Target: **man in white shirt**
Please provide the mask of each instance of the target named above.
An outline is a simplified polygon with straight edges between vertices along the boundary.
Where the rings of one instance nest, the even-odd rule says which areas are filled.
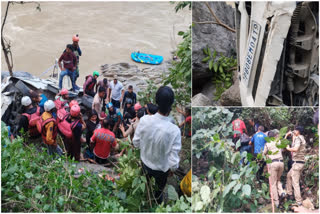
[[[110,81],[109,96],[111,93],[111,101],[113,105],[114,106],[119,109],[120,109],[120,105],[122,101],[124,94],[124,89],[122,83],[117,80],[117,76],[115,75],[114,74],[114,79],[111,83]]]
[[[170,113],[172,105],[174,101],[174,93],[170,87],[166,86],[161,86],[156,93],[156,102],[158,105],[158,112],[154,115],[146,115],[141,118],[134,136],[133,141],[134,146],[140,149],[140,157],[142,161],[143,167],[149,177],[154,177],[156,182],[157,188],[155,192],[155,196],[158,202],[161,203],[163,196],[163,190],[166,184],[168,175],[175,171],[179,166],[179,153],[181,149],[181,133],[179,127],[171,123],[168,116]]]

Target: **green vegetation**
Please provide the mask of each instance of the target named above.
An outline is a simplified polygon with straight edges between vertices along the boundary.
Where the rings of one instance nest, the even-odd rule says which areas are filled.
[[[220,56],[217,56],[218,53],[215,51],[217,50],[211,51],[209,47],[203,49],[203,52],[206,57],[201,62],[208,63],[208,67],[210,71],[214,72],[213,81],[213,82],[216,87],[215,97],[214,100],[219,100],[223,92],[232,86],[233,82],[232,78],[233,76],[233,69],[234,71],[237,65],[237,60],[232,57],[227,57],[220,53]]]
[[[267,163],[271,162],[262,155],[258,155],[257,160],[252,159],[252,155],[246,152],[240,153],[238,150],[240,144],[239,140],[234,148],[232,141],[233,132],[231,122],[238,117],[244,118],[248,129],[247,119],[252,118],[259,118],[260,124],[268,123],[267,129],[272,129],[276,128],[280,129],[279,139],[281,142],[279,147],[284,148],[290,142],[283,138],[288,129],[292,129],[292,126],[309,121],[309,127],[304,135],[309,147],[311,148],[306,156],[306,164],[301,178],[303,196],[313,198],[315,207],[319,207],[319,202],[318,198],[319,190],[319,166],[318,145],[314,145],[312,141],[318,141],[317,130],[312,122],[313,113],[312,109],[307,110],[303,108],[297,109],[291,108],[281,109],[259,108],[249,108],[241,109],[233,108],[229,109],[221,108],[193,108],[193,119],[192,123],[193,159],[192,206],[192,210],[198,212],[261,212],[270,202],[268,179],[269,174],[266,171],[264,180],[259,182],[256,178],[256,174],[259,168],[259,163],[264,159]],[[292,201],[287,201],[278,212],[283,211],[288,211]],[[288,170],[287,165],[288,159],[285,155],[285,171],[282,177],[282,182],[285,183],[286,174]],[[243,157],[245,163],[250,162],[250,164],[240,167],[239,162]],[[303,121],[299,115],[304,115]],[[265,140],[272,141],[271,137]]]
[[[146,178],[141,169],[140,164],[139,151],[131,147],[128,141],[121,143],[123,148],[127,148],[127,154],[120,158],[117,164],[116,174],[120,174],[120,179],[115,179],[115,184],[111,181],[102,179],[98,175],[88,171],[84,173],[79,173],[76,169],[76,163],[71,160],[66,156],[54,160],[47,153],[43,147],[34,143],[25,144],[22,138],[18,138],[10,142],[5,124],[2,122],[1,137],[1,144],[2,148],[1,153],[2,187],[1,192],[2,196],[1,207],[3,212],[144,212],[149,212],[169,210],[180,212],[190,212],[190,199],[183,196],[179,198],[175,197],[177,194],[176,190],[169,184],[168,199],[166,204],[157,205],[149,192],[153,189],[152,181],[148,187]]]

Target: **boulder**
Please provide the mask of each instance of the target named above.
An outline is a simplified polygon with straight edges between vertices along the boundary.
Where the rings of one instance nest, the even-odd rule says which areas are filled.
[[[192,15],[194,25],[192,29],[192,56],[193,86],[195,89],[199,87],[202,88],[203,85],[212,77],[213,73],[208,71],[208,63],[203,63],[202,60],[205,56],[203,52],[203,48],[209,47],[211,51],[216,50],[217,52],[229,57],[236,56],[236,33],[233,32],[219,25],[215,24],[199,24],[196,22],[212,21],[216,22],[214,17],[212,15],[204,2],[193,2]],[[224,2],[208,2],[213,11],[218,18],[225,24],[232,28],[235,28],[235,10],[232,6],[227,4]]]
[[[201,106],[212,106],[212,101],[206,96],[201,93],[198,94],[193,97],[192,98],[192,107]]]
[[[234,83],[231,87],[221,94],[220,103],[223,106],[240,106],[242,105],[241,102],[239,86],[240,82],[238,78],[237,77],[237,72],[235,72],[233,76],[233,79]]]

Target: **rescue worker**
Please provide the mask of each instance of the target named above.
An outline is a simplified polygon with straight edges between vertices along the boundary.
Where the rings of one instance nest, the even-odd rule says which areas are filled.
[[[119,108],[114,107],[112,103],[110,103],[112,102],[108,103],[106,107],[108,111],[107,114],[107,118],[111,119],[113,122],[112,132],[116,134],[116,136],[119,136],[117,132],[120,124],[122,122],[123,118]]]
[[[129,124],[132,119],[136,117],[136,113],[132,104],[132,100],[129,98],[127,98],[126,103],[125,110],[123,111],[124,119],[125,123],[128,124]]]
[[[36,124],[33,126],[32,127],[29,123],[29,119],[30,120],[32,115],[38,115],[40,118],[40,109],[32,105],[32,101],[30,97],[26,96],[25,96],[21,98],[21,103],[24,108],[21,118],[20,118],[17,130],[17,135],[21,136],[22,129],[24,133],[30,132],[29,133],[30,137],[36,137],[40,135],[40,134],[37,129]]]
[[[55,96],[55,104],[57,109],[59,109],[65,107],[69,107],[68,102],[69,97],[69,93],[68,90],[63,88],[60,92],[60,93],[57,94],[57,96]]]
[[[114,133],[110,131],[113,126],[113,120],[109,118],[105,118],[102,124],[102,128],[95,130],[93,135],[91,138],[91,143],[94,144],[94,150],[93,150],[95,161],[99,164],[103,164],[107,163],[107,158],[108,158],[110,154],[111,148],[117,149],[117,144],[116,140],[115,135]]]
[[[90,152],[92,152],[92,148],[90,142],[91,137],[93,136],[94,130],[97,130],[95,129],[100,128],[100,126],[97,112],[95,110],[91,110],[88,115],[88,120],[86,122],[86,142],[88,146]]]
[[[104,78],[104,79],[99,81],[96,85],[96,93],[98,93],[98,90],[101,86],[102,87],[105,89],[105,96],[103,100],[103,106],[102,110],[104,113],[106,109],[105,108],[106,102],[110,102],[109,99],[110,101],[109,90],[109,83],[107,79],[108,78]]]
[[[282,150],[277,147],[278,143],[277,141],[272,141],[270,142],[265,144],[263,154],[267,156],[267,158],[271,159],[272,163],[270,165],[269,163],[270,169],[271,189],[271,194],[272,192],[274,202],[277,208],[279,208],[279,196],[284,199],[285,195],[285,194],[283,190],[281,181],[280,179],[282,174],[284,170],[284,165],[283,161]],[[279,133],[279,131],[277,130],[273,130],[268,132],[268,137],[272,137],[277,138]]]
[[[124,110],[125,112],[126,110],[127,98],[129,101],[129,98],[132,102],[132,105],[135,105],[137,101],[136,97],[136,93],[133,92],[133,87],[134,86],[130,85],[129,84],[128,89],[124,94],[123,98],[122,107]]]
[[[155,198],[160,205],[163,200],[163,191],[166,185],[168,176],[173,174],[173,173],[179,166],[179,153],[181,149],[181,133],[179,127],[171,123],[169,117],[171,107],[174,102],[174,93],[170,87],[166,86],[160,87],[156,93],[156,102],[159,108],[158,112],[154,115],[146,115],[141,118],[133,139],[133,143],[135,147],[140,149],[140,156],[142,163],[143,169],[146,173],[148,178],[154,177],[156,184]]]
[[[49,100],[45,102],[44,107],[45,111],[41,116],[41,134],[44,144],[47,146],[49,155],[54,155],[52,154],[57,153],[60,157],[63,153],[62,149],[59,146],[56,141],[57,133],[58,133],[56,121],[52,114],[56,108],[55,103],[51,100]]]
[[[97,112],[99,120],[101,120],[101,122],[104,118],[101,113],[102,113],[102,110],[103,100],[105,96],[105,89],[102,87],[100,87],[98,92],[94,97],[92,105],[92,110],[95,110]]]
[[[300,183],[300,177],[304,167],[305,162],[306,146],[306,142],[303,135],[302,136],[303,131],[303,127],[301,126],[296,126],[293,132],[289,131],[285,136],[285,140],[288,136],[293,135],[293,141],[291,149],[289,145],[285,148],[292,153],[292,166],[290,170],[287,175],[286,191],[289,199],[293,200],[293,189],[294,191],[294,196],[296,201],[299,206],[302,205],[303,198],[301,197],[299,181]]]
[[[111,103],[112,101],[113,106],[120,109],[120,105],[123,99],[124,95],[124,91],[122,83],[119,81],[117,75],[114,75],[114,80],[111,82],[110,83],[109,94],[111,98]]]
[[[69,43],[66,47],[66,51],[61,55],[58,61],[59,69],[60,67],[61,71],[59,81],[59,89],[62,89],[62,82],[65,75],[69,76],[71,80],[72,84],[72,88],[74,92],[75,90],[76,92],[77,88],[75,85],[75,76],[77,63],[77,59],[73,52],[73,46],[70,44]],[[61,62],[63,62],[63,69],[61,63]]]
[[[88,75],[86,78],[86,80],[83,86],[84,95],[86,95],[86,94],[91,96],[94,97],[95,95],[94,89],[96,84],[97,84],[97,79],[99,76],[99,72],[94,70],[93,75]]]
[[[134,136],[135,130],[136,130],[138,125],[141,118],[142,117],[145,115],[145,110],[146,109],[142,108],[138,110],[136,120],[129,125],[127,130],[125,130],[124,126],[121,122],[119,129],[120,128],[121,131],[124,138],[129,136],[130,134],[130,138],[132,142]]]
[[[232,122],[233,131],[237,131],[241,133],[234,133],[233,140],[234,145],[236,146],[237,141],[239,140],[241,135],[245,132],[247,135],[247,131],[244,121],[239,118],[238,118]]]
[[[76,161],[80,161],[81,145],[81,138],[82,132],[85,127],[85,123],[80,112],[80,106],[78,105],[73,105],[70,109],[70,115],[67,117],[66,121],[71,124],[72,124],[72,137],[70,138],[65,138],[66,150],[67,148],[68,156],[72,159],[73,157]]]
[[[253,145],[253,154],[256,159],[259,153],[260,154],[263,152],[266,141],[265,138],[267,137],[264,133],[264,128],[263,126],[259,126],[258,128],[258,132],[252,137],[250,143],[249,141],[249,145]],[[264,167],[265,167],[266,163],[265,161],[260,161],[259,163],[260,167],[258,172],[257,174],[257,178],[260,179],[262,175]]]
[[[79,76],[79,58],[82,54],[82,52],[79,45],[79,38],[78,34],[77,34],[72,37],[73,54],[74,53],[77,59],[77,61],[75,73],[75,84],[76,82],[76,81]],[[76,85],[77,90],[79,90],[79,87]]]

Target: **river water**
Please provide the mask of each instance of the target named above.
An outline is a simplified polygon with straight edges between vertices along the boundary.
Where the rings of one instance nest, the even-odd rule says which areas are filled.
[[[26,71],[38,76],[54,64],[55,59],[59,58],[66,45],[72,42],[72,35],[79,34],[80,40],[79,44],[83,52],[80,58],[80,77],[77,82],[81,85],[84,81],[84,77],[96,70],[100,70],[100,65],[126,62],[134,64],[130,56],[131,52],[137,51],[164,56],[164,60],[172,59],[171,52],[176,49],[177,45],[181,40],[181,37],[176,34],[180,31],[186,31],[191,23],[191,11],[187,8],[176,13],[173,5],[168,2],[41,2],[41,12],[36,10],[36,4],[30,3],[22,5],[19,4],[11,5],[4,31],[4,37],[11,41],[15,71]],[[1,51],[2,63],[1,61],[2,71],[8,71],[7,66],[4,60],[3,54]],[[1,2],[2,21],[6,7],[7,2]],[[140,67],[147,67],[144,65],[135,63]]]

